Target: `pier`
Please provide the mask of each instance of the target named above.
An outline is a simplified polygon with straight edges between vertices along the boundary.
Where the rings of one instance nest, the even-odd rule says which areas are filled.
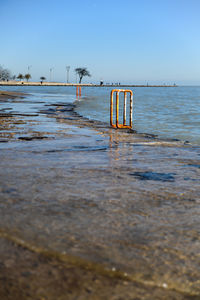
[[[164,85],[166,84],[160,85],[153,85],[145,84],[147,85],[131,84],[93,84],[91,83],[87,84],[71,83],[53,82],[32,82],[16,81],[12,81],[4,82],[6,81],[1,81],[0,84],[0,86],[73,86],[92,87],[177,87],[177,85],[176,84],[172,85]]]

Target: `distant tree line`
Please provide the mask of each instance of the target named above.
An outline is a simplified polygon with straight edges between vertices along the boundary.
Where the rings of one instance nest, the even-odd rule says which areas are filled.
[[[12,79],[13,80],[17,79],[15,78],[19,79],[20,81],[24,79],[28,80],[27,81],[28,83],[28,81],[31,77],[31,75],[27,73],[28,74],[22,75],[20,72],[19,75],[16,77],[17,76],[12,76],[10,71],[9,70],[4,68],[1,65],[0,67],[0,81],[7,81]]]
[[[10,71],[9,70],[4,68],[1,65],[0,68],[0,81],[7,81],[12,79],[13,80],[17,79],[21,81],[24,79],[28,80],[26,81],[28,82],[31,78],[31,74],[28,73],[24,75],[20,73],[19,72],[18,76],[12,76]],[[84,77],[89,76],[87,77],[91,77],[91,75],[87,69],[88,68],[80,68],[80,67],[75,69],[75,73],[78,75],[79,79],[79,83],[81,83],[83,78]],[[41,83],[47,79],[43,76],[40,77]]]

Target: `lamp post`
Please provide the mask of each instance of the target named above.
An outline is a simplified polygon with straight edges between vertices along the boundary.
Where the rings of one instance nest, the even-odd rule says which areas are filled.
[[[30,74],[30,77],[27,78],[27,82],[29,78],[31,78],[30,72],[30,67],[31,69],[32,65],[30,65],[27,67],[28,73],[27,71],[27,76],[29,76]],[[25,74],[25,76],[26,76],[26,75]]]
[[[33,65],[29,65],[28,68],[28,75],[30,71],[30,69],[32,66]]]
[[[50,83],[52,80],[52,72],[53,68],[50,68]]]
[[[66,66],[67,74],[67,83],[69,83],[69,74],[70,66]]]

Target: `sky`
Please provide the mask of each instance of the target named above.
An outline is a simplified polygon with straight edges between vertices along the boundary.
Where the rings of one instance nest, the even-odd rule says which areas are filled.
[[[83,83],[104,81],[109,83],[152,84],[172,83],[194,85],[200,85],[200,40],[199,36],[200,24],[200,0],[98,0],[75,0],[71,1],[65,0],[0,0],[0,65],[10,70],[13,75],[30,73],[33,81],[39,81],[41,76],[45,76],[49,80],[63,82],[67,80],[66,66],[70,66],[69,77],[69,82],[76,82],[75,67],[86,67],[93,77],[83,78]]]

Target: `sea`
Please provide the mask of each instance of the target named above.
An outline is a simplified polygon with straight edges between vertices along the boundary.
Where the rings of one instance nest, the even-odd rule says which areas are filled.
[[[187,141],[193,144],[200,144],[200,86],[177,86],[175,87],[125,87],[124,89],[131,89],[133,92],[133,129],[140,133],[144,133],[155,134],[160,138],[175,139]],[[78,99],[76,96],[76,87],[58,86],[39,86],[35,87],[31,86],[19,86],[15,87],[1,87],[1,90],[17,91],[34,94],[36,96],[44,97],[47,102],[49,96],[49,102],[57,102],[61,101],[72,102],[76,105],[76,111],[82,116],[93,120],[97,120],[108,123],[109,127],[110,117],[110,93],[115,87],[82,87],[82,95]],[[117,87],[123,90],[123,86]]]

